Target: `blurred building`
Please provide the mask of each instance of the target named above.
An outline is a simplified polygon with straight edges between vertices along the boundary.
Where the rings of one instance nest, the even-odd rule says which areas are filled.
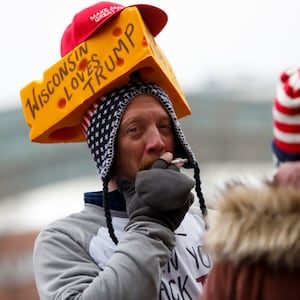
[[[5,300],[35,300],[39,299],[34,283],[32,267],[32,249],[34,240],[36,236],[37,232],[29,232],[27,233],[0,235],[0,299]]]

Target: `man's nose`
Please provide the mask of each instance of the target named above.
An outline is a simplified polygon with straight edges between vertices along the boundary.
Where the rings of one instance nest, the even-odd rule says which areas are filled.
[[[154,153],[158,153],[160,154],[162,150],[164,150],[166,145],[164,140],[161,134],[158,129],[159,128],[152,128],[149,132],[147,136],[147,142],[146,140],[147,147],[147,151]]]

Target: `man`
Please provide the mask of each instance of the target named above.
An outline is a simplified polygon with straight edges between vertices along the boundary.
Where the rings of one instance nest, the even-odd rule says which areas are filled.
[[[206,206],[202,195],[198,164],[191,149],[184,136],[171,101],[165,91],[155,84],[142,80],[135,75],[128,83],[107,93],[92,105],[85,114],[82,124],[87,143],[95,162],[103,184],[103,191],[84,194],[85,207],[83,211],[54,222],[43,229],[35,243],[33,266],[40,299],[197,299],[201,293],[203,284],[211,265],[210,259],[203,247],[202,236],[205,229],[205,223],[202,215],[206,216]],[[171,163],[173,158],[183,158],[187,160],[184,166],[193,168],[195,181],[178,171],[183,163]],[[194,186],[200,203],[201,213],[198,208],[192,206],[194,195],[191,191]]]
[[[36,242],[34,257],[34,268],[36,281],[41,299],[63,299],[80,296],[85,299],[103,298],[108,299],[171,299],[175,297],[179,299],[193,299],[201,293],[203,281],[210,268],[210,260],[202,246],[202,235],[205,225],[197,209],[192,207],[190,212],[185,214],[191,204],[193,196],[190,192],[194,184],[192,180],[179,172],[179,168],[170,164],[174,155],[184,155],[196,169],[197,164],[180,128],[168,96],[158,87],[152,84],[138,81],[133,81],[124,87],[120,88],[105,96],[89,110],[83,123],[86,130],[87,141],[95,160],[103,182],[103,192],[85,194],[85,208],[82,212],[58,221],[43,230]]]

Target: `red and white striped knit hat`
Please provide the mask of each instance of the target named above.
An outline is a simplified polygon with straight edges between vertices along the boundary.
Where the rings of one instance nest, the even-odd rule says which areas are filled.
[[[300,160],[300,68],[289,68],[282,73],[280,78],[280,82],[276,90],[273,106],[273,137],[272,148],[278,163],[290,161]]]

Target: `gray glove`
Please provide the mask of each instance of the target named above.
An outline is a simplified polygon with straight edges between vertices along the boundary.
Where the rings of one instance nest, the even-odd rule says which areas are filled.
[[[158,159],[153,165],[150,170],[141,171],[137,174],[135,183],[127,178],[122,177],[117,180],[117,184],[119,189],[124,195],[126,202],[126,207],[129,218],[129,222],[127,226],[137,221],[149,221],[161,224],[168,227],[173,232],[180,224],[189,208],[193,202],[194,195],[190,192],[194,185],[194,180],[179,172],[179,169],[173,165],[169,165],[164,159]]]

